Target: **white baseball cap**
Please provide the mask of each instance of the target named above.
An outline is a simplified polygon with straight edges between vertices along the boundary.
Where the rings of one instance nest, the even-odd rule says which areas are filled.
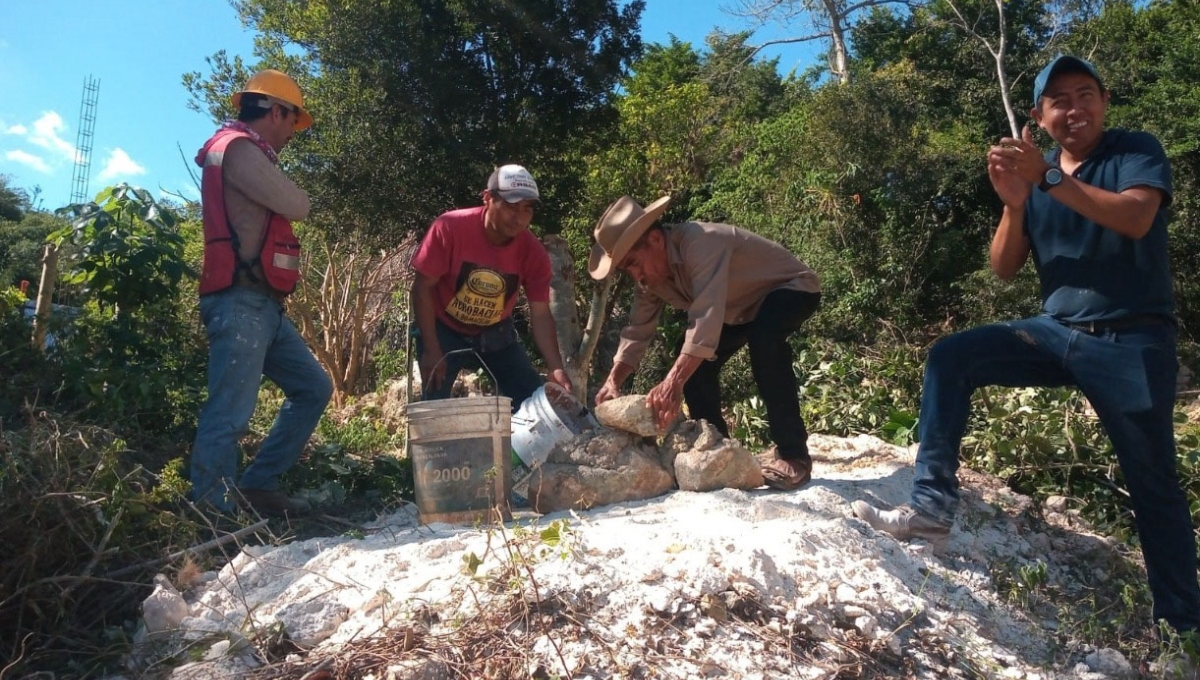
[[[487,189],[496,193],[506,202],[513,203],[525,200],[541,200],[537,185],[531,174],[523,166],[512,164],[497,167],[489,177]]]

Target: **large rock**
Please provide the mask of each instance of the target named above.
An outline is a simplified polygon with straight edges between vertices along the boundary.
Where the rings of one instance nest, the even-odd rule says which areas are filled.
[[[593,413],[601,424],[614,429],[630,432],[646,437],[656,437],[664,434],[658,427],[655,417],[646,403],[646,395],[627,395],[606,401],[596,406]]]
[[[673,476],[660,464],[658,450],[633,434],[602,427],[595,435],[587,433],[559,442],[550,452],[546,460],[530,477],[530,500],[534,510],[542,514],[570,508],[579,509],[660,496],[674,487]]]
[[[680,489],[687,491],[710,491],[723,488],[752,489],[763,485],[764,481],[758,460],[736,440],[724,438],[715,426],[704,420],[694,421],[690,420],[682,423],[668,436],[661,450],[663,464],[674,476]]]

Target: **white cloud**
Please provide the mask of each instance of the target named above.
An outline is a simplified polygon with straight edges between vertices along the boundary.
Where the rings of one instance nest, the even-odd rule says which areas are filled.
[[[146,174],[147,170],[135,161],[122,149],[118,147],[112,150],[103,168],[96,178],[101,181],[108,181],[113,179]]]
[[[61,116],[56,111],[48,111],[32,124],[32,132],[28,133],[27,140],[31,143],[56,152],[71,163],[77,162],[78,152],[75,146],[61,137],[61,133],[66,130],[66,126]]]
[[[25,126],[19,124],[15,124],[6,128],[4,131],[6,134],[17,135],[23,135],[27,134],[28,130]]]
[[[50,173],[51,169],[44,159],[40,157],[21,150],[10,150],[5,155],[6,159],[25,165],[43,173]]]

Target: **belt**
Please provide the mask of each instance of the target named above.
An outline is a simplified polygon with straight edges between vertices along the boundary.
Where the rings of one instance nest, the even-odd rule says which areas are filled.
[[[1069,329],[1091,334],[1096,334],[1111,331],[1118,331],[1138,327],[1169,324],[1173,325],[1174,321],[1169,317],[1159,314],[1136,314],[1118,318],[1073,323],[1063,322]]]

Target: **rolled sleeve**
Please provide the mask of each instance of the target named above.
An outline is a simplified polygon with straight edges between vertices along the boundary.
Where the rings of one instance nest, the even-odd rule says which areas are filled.
[[[651,294],[641,290],[635,292],[635,298],[628,325],[621,331],[619,346],[613,360],[634,367],[638,366],[656,332],[663,302]]]

